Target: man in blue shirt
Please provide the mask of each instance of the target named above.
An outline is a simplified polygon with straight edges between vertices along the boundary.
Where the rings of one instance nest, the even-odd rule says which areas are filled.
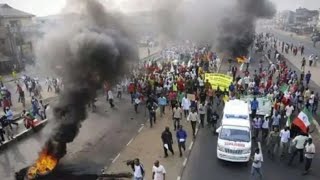
[[[9,123],[10,128],[12,129],[12,125],[10,124],[13,124],[17,126],[18,128],[19,124],[13,121],[14,119],[12,110],[8,107],[6,107],[5,115],[7,120]]]
[[[167,100],[164,95],[163,95],[159,97],[158,100],[158,104],[160,107],[160,117],[162,117],[162,116],[165,112],[165,107],[167,104]]]
[[[181,126],[180,124],[179,129],[176,133],[177,141],[178,141],[178,145],[180,156],[181,157],[182,157],[182,153],[181,148],[185,151],[186,147],[185,148],[185,144],[187,136],[187,135],[186,131],[182,128],[182,124]]]
[[[254,97],[254,99],[250,102],[251,106],[251,113],[253,119],[254,117],[255,119],[257,110],[259,107],[259,103],[256,99],[256,97]]]

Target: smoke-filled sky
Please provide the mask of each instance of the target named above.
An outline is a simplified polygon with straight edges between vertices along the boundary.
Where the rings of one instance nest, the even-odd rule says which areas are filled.
[[[55,14],[59,13],[65,4],[66,0],[0,0],[0,3],[6,3],[18,9],[34,14],[38,16],[43,16]],[[143,9],[150,9],[151,7],[152,1],[160,1],[158,0],[149,0],[147,5],[145,0],[99,0],[108,4],[108,6],[112,5],[114,7],[119,9],[123,11],[135,11]],[[293,10],[299,7],[305,7],[311,9],[320,9],[320,0],[270,0],[276,4],[278,10],[283,10],[288,9]],[[192,0],[185,0],[190,1]]]

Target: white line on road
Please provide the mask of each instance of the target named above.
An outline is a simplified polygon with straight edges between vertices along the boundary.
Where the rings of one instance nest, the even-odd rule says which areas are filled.
[[[187,158],[185,158],[183,162],[183,166],[186,166],[187,160]]]
[[[112,163],[115,163],[118,158],[119,158],[120,154],[120,152],[112,161]]]
[[[190,151],[193,145],[193,141],[192,140],[189,146],[189,149]]]
[[[181,180],[181,177],[179,176],[178,175],[177,180]]]
[[[130,145],[130,144],[133,140],[135,138],[132,138],[127,144],[126,146]]]
[[[258,142],[258,147],[259,147],[262,159],[263,162],[263,156],[261,144],[262,143]]]
[[[137,131],[140,133],[144,127],[143,125],[142,127],[139,127],[141,128]]]

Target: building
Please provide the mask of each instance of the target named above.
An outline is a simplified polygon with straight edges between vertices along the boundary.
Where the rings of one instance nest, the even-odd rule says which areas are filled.
[[[32,45],[31,40],[27,38],[33,31],[33,21],[34,15],[21,11],[13,8],[7,4],[0,4],[0,73],[6,73],[12,71],[13,68],[17,68],[17,70],[23,68],[25,59],[28,59],[32,57]]]
[[[305,8],[299,8],[295,10],[297,11],[284,11],[280,13],[279,14],[276,19],[276,20],[278,27],[282,29],[300,34],[309,34],[313,32],[316,28],[318,24],[319,20],[319,11],[317,10],[309,10]]]

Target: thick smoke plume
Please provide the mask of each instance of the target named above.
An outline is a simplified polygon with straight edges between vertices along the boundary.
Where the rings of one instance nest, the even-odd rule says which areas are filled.
[[[254,40],[256,25],[256,21],[261,18],[271,18],[275,15],[276,11],[275,6],[268,0],[238,0],[234,8],[231,9],[233,10],[226,13],[229,15],[222,19],[220,29],[218,40],[218,49],[227,53],[232,56],[236,57],[241,56],[246,56],[249,52],[249,48],[252,44]]]
[[[110,84],[115,82],[123,75],[129,71],[129,65],[138,59],[138,53],[135,42],[131,38],[131,37],[120,24],[118,19],[105,11],[102,4],[95,0],[73,0],[66,3],[76,10],[77,14],[69,14],[63,25],[57,27],[51,32],[47,34],[39,45],[37,52],[38,59],[42,60],[63,79],[64,88],[59,97],[58,102],[53,108],[53,119],[56,123],[56,127],[53,132],[48,144],[58,144],[58,146],[50,145],[51,149],[50,151],[55,153],[60,159],[64,154],[63,150],[54,147],[65,147],[66,143],[72,142],[77,135],[83,121],[87,118],[86,109],[87,105],[95,98],[96,92],[106,80]]]

